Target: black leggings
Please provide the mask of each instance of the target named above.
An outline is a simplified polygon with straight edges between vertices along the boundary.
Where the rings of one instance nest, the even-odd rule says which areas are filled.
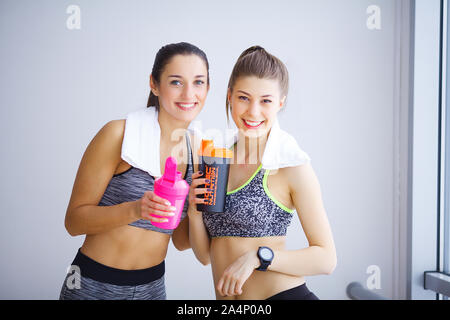
[[[268,298],[267,300],[319,300],[319,298],[307,288],[306,283],[302,284],[302,285],[283,291]]]

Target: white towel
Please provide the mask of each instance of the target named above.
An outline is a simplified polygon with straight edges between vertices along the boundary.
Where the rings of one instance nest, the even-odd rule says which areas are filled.
[[[121,155],[122,159],[134,167],[147,172],[155,178],[162,176],[160,165],[160,128],[158,120],[158,114],[155,108],[142,108],[128,114],[126,120],[125,131],[122,146]],[[278,118],[274,123],[269,134],[262,160],[262,168],[272,170],[285,167],[297,166],[311,161],[310,157],[298,145],[294,137],[280,128]],[[226,145],[229,149],[237,140],[237,128]],[[196,128],[188,128],[189,131],[198,137],[202,136],[201,132]]]
[[[125,131],[122,145],[121,158],[132,166],[147,172],[155,178],[161,176],[160,159],[160,127],[158,121],[158,113],[154,107],[150,107],[132,112],[127,115],[126,120]]]
[[[280,128],[278,119],[276,119],[271,129],[268,137],[262,159],[262,169],[273,170],[285,167],[292,167],[301,165],[310,162],[311,159],[307,153],[300,148],[293,136]],[[234,134],[227,144],[229,149],[237,140],[238,131],[236,129]]]

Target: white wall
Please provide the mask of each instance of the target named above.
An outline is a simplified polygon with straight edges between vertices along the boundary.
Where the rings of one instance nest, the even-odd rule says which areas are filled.
[[[82,237],[71,238],[64,229],[64,216],[78,165],[86,146],[102,125],[110,120],[122,118],[130,111],[145,106],[149,91],[148,78],[156,51],[166,43],[189,41],[205,50],[210,60],[211,88],[206,105],[198,119],[222,129],[226,127],[224,106],[226,86],[231,69],[238,55],[249,46],[259,44],[283,60],[289,69],[291,81],[287,107],[279,116],[282,127],[295,136],[301,147],[310,155],[321,185],[325,204],[337,247],[338,265],[333,275],[307,277],[308,287],[322,299],[346,299],[345,290],[348,283],[358,281],[366,285],[368,267],[375,264],[380,270],[381,288],[372,290],[389,298],[393,296],[393,247],[394,195],[394,112],[397,107],[394,90],[396,15],[395,2],[390,0],[250,1],[86,1],[19,1],[5,0],[0,2],[0,85],[0,145],[2,150],[0,247],[0,299],[54,299],[58,296],[66,270],[83,241]],[[169,299],[214,299],[211,271],[196,261],[191,251],[177,252],[171,245],[167,258],[166,284]],[[308,245],[300,225],[296,218],[288,232],[288,249],[296,249]],[[66,8],[74,3],[81,8],[81,30],[68,30]],[[365,11],[373,4],[381,9],[381,29],[369,30],[366,22],[372,14]]]

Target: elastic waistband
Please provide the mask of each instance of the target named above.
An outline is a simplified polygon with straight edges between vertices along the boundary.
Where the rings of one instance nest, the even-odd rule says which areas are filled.
[[[126,270],[113,268],[99,263],[85,255],[79,249],[75,258],[71,265],[77,266],[80,270],[81,277],[86,277],[101,282],[124,286],[129,285],[134,286],[149,283],[164,276],[165,272],[165,261],[163,261],[157,265],[146,269],[132,270]]]
[[[311,293],[311,291],[307,288],[306,283],[303,283],[303,284],[293,288],[283,291],[268,298],[265,300],[292,300],[303,299]]]

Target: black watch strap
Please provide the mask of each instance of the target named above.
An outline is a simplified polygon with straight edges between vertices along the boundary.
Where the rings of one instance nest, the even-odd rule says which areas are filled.
[[[260,264],[261,263],[259,267],[257,268],[256,269],[256,270],[261,271],[266,271],[271,262],[268,262],[260,260]]]
[[[271,263],[273,259],[273,252],[271,248],[263,246],[264,247],[259,247],[258,250],[257,254],[260,261],[260,266],[255,270],[262,271],[266,271],[268,267]],[[268,251],[270,253],[268,257],[267,255]]]

